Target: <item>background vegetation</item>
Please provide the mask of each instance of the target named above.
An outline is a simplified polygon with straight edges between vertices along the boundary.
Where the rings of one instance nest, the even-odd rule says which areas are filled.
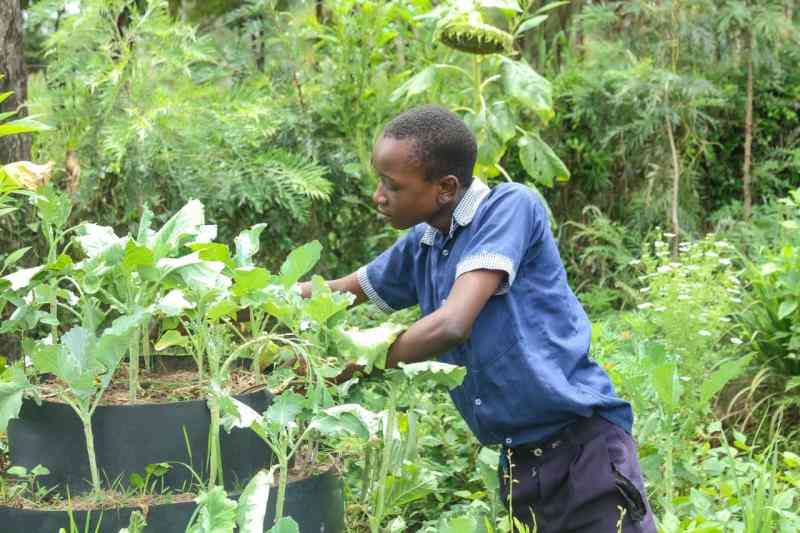
[[[416,103],[437,102],[461,112],[482,143],[477,175],[493,183],[512,179],[538,188],[549,204],[570,280],[595,321],[594,352],[637,412],[637,434],[651,498],[664,531],[797,531],[799,520],[800,461],[796,430],[800,412],[800,138],[800,7],[795,0],[481,1],[485,20],[515,35],[512,49],[482,57],[445,47],[436,31],[448,4],[423,0],[217,0],[208,2],[140,0],[22,1],[24,64],[28,70],[27,111],[54,128],[34,137],[29,160],[55,163],[54,182],[72,194],[72,217],[114,226],[121,235],[133,229],[145,204],[162,220],[191,198],[199,198],[227,241],[254,223],[264,222],[261,256],[272,267],[296,245],[317,238],[325,246],[319,273],[330,277],[349,273],[385,248],[397,235],[380,224],[370,204],[375,180],[369,164],[371,143],[391,116]],[[429,391],[400,415],[418,412],[420,424],[404,428],[414,438],[416,471],[399,464],[396,475],[409,483],[388,512],[392,530],[443,530],[450,518],[497,524],[500,505],[493,499],[493,451],[480,449],[442,392]],[[38,265],[47,245],[36,241],[37,218],[25,207],[0,221],[0,258],[26,244],[36,248],[24,261]],[[507,70],[513,58],[533,67],[538,90],[551,94],[551,108],[515,98]],[[359,493],[359,462],[348,462],[352,528],[365,527],[369,511]],[[352,392],[377,410],[383,406],[377,383]],[[373,309],[356,311],[350,319],[362,325],[379,320]]]

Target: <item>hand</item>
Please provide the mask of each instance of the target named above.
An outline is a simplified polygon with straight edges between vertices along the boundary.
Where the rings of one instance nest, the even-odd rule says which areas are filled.
[[[350,363],[336,376],[332,378],[331,382],[337,385],[341,384],[351,379],[355,373],[363,370],[364,366],[354,363]]]
[[[305,299],[312,297],[312,286],[311,282],[299,282],[297,284],[301,297]]]

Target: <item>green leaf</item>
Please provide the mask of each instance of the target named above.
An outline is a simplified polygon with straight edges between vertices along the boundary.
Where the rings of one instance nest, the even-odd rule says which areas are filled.
[[[516,124],[512,113],[505,102],[499,101],[492,105],[488,114],[488,121],[493,131],[504,144],[510,141],[516,134]]]
[[[155,343],[154,347],[156,351],[162,351],[170,347],[177,346],[187,346],[189,342],[189,339],[176,330],[169,330],[163,334],[159,340]]]
[[[230,268],[236,268],[236,264],[230,255],[230,251],[227,245],[212,242],[204,243],[195,242],[188,245],[190,249],[199,253],[200,259],[207,261],[218,261],[223,263]]]
[[[242,231],[234,240],[236,252],[235,257],[235,262],[238,267],[248,267],[253,266],[252,257],[259,251],[260,245],[259,238],[267,224],[262,223],[253,225],[250,229]]]
[[[32,388],[23,369],[19,367],[12,367],[10,374],[10,380],[0,382],[0,433],[6,433],[8,423],[12,418],[17,418],[22,405],[23,397],[26,391]]]
[[[315,276],[312,278],[313,290],[312,296],[303,303],[304,311],[308,316],[321,325],[323,325],[332,317],[338,313],[348,308],[354,300],[354,295],[347,293],[334,293],[320,276]]]
[[[111,227],[107,226],[102,226],[91,223],[85,223],[80,226],[76,239],[82,249],[88,258],[91,259],[104,255],[108,249],[113,247],[118,249],[118,255],[123,255],[123,239],[119,238]]]
[[[265,268],[251,267],[236,268],[233,274],[234,285],[232,289],[233,294],[240,297],[244,295],[264,288],[269,284],[272,276]]]
[[[456,517],[444,521],[438,528],[438,533],[476,533],[479,531],[477,523],[475,519],[467,515],[464,515]]]
[[[225,267],[225,263],[214,261],[199,261],[177,268],[174,272],[182,278],[184,283],[195,292],[204,293],[228,289],[232,283],[231,279],[222,273]]]
[[[188,237],[196,235],[205,221],[203,205],[197,200],[191,200],[166,222],[158,232],[154,235],[152,247],[156,260],[163,258],[175,252],[180,244]]]
[[[657,366],[652,369],[651,377],[653,386],[656,391],[664,409],[668,412],[672,412],[677,405],[680,395],[680,389],[677,380],[674,363],[667,362]]]
[[[268,530],[267,533],[299,533],[299,527],[296,521],[290,517],[283,517],[275,523],[275,525]]]
[[[381,431],[383,416],[372,412],[357,404],[343,404],[325,409],[323,415],[314,419],[312,426],[325,435],[348,434],[358,436],[364,440],[376,435]]]
[[[409,98],[427,91],[435,82],[436,78],[436,70],[435,66],[429,66],[410,78],[394,91],[392,93],[390,97],[390,101],[395,102],[403,98]]]
[[[381,369],[385,368],[387,354],[390,347],[395,340],[405,328],[399,324],[386,323],[378,327],[362,330],[356,328],[350,329],[339,328],[334,331],[334,341],[345,361],[352,362],[365,367],[367,373],[371,372],[374,367]]]
[[[283,286],[287,288],[292,286],[296,283],[316,265],[321,255],[322,247],[318,241],[312,241],[292,251],[283,264],[280,269],[280,281]]]
[[[778,311],[778,318],[782,320],[783,319],[794,313],[798,306],[798,300],[786,300],[781,302]]]
[[[253,409],[240,401],[232,397],[229,393],[221,391],[218,387],[212,386],[212,400],[218,403],[222,416],[221,423],[224,429],[229,432],[234,428],[249,428],[253,429],[264,425],[263,417]]]
[[[552,106],[552,89],[549,81],[538,74],[526,63],[503,58],[501,73],[501,79],[505,92],[526,108],[533,112],[539,117],[543,124],[547,124],[554,116]]]
[[[305,401],[304,397],[292,391],[286,391],[274,399],[272,403],[265,413],[265,419],[270,422],[274,423],[283,428],[295,424],[295,419],[302,411]]]
[[[261,470],[254,476],[246,486],[241,495],[238,502],[237,517],[236,521],[239,533],[262,533],[264,528],[264,520],[267,508],[270,486],[274,483],[271,474],[264,470]]]
[[[23,247],[11,253],[5,258],[4,263],[4,267],[6,268],[13,265],[21,259],[32,247]]]
[[[539,183],[548,187],[553,187],[554,181],[567,181],[570,176],[569,170],[551,148],[537,134],[527,134],[519,139],[518,143],[520,161],[527,173]]]
[[[56,190],[50,185],[40,189],[34,196],[34,204],[37,209],[37,215],[45,224],[58,228],[62,228],[68,221],[71,210],[71,204],[69,198],[63,193]]]
[[[530,18],[524,21],[518,28],[514,34],[516,37],[524,33],[541,25],[549,17],[546,15],[539,15]]]
[[[745,370],[751,359],[750,354],[737,360],[731,360],[723,362],[712,374],[703,380],[701,388],[700,402],[704,405],[708,403],[727,383],[738,376]]]
[[[223,297],[214,302],[208,309],[205,316],[207,320],[214,322],[225,316],[229,316],[235,319],[235,313],[238,308],[236,302],[227,297]]]
[[[199,510],[194,523],[187,529],[187,533],[233,533],[236,522],[236,502],[227,498],[225,491],[222,487],[216,486],[207,492],[201,493],[199,497],[195,500],[198,504]]]
[[[407,378],[418,384],[428,383],[442,385],[450,389],[460,386],[467,372],[465,367],[433,361],[425,361],[423,362],[408,364],[400,363],[400,367]]]
[[[538,14],[544,13],[565,5],[569,4],[572,0],[561,0],[559,1],[552,2],[538,9],[535,13]]]
[[[155,257],[153,251],[144,245],[139,245],[130,238],[126,243],[122,259],[122,264],[124,269],[130,272],[142,267],[151,267],[155,266]]]

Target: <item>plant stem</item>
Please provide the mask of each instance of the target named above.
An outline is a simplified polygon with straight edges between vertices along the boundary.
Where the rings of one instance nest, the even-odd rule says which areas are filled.
[[[142,327],[142,353],[145,364],[145,368],[149,371],[151,368],[151,357],[150,334],[150,322],[151,321],[147,320]]]
[[[387,417],[386,426],[384,429],[384,439],[378,484],[378,493],[374,513],[370,521],[370,530],[374,533],[379,533],[381,523],[383,518],[386,496],[386,477],[387,479],[392,454],[394,433],[394,428],[396,416],[396,392],[391,388],[387,409]]]
[[[128,398],[131,403],[136,401],[139,384],[138,378],[139,362],[139,341],[140,333],[138,328],[134,333],[129,343],[129,361],[128,372],[129,390]]]
[[[478,115],[481,113],[483,107],[482,102],[482,81],[480,69],[480,60],[476,55],[473,59],[473,75],[475,107],[475,114]]]
[[[280,469],[279,467],[279,482],[276,502],[275,519],[276,522],[282,518],[284,506],[286,489],[288,478],[288,455],[284,455],[279,458]]]
[[[98,493],[101,491],[99,472],[97,467],[93,433],[91,423],[91,415],[87,414],[79,413],[79,416],[83,424],[90,470],[93,489],[93,492]]]
[[[215,486],[217,479],[217,475],[221,473],[220,436],[220,409],[217,400],[209,401],[209,407],[211,416],[209,432],[209,445],[208,449],[209,455],[209,482],[208,484],[209,490]],[[223,477],[220,474],[220,479]]]

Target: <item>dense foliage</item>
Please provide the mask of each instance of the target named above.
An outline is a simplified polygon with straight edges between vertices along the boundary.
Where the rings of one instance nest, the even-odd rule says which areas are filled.
[[[124,254],[153,248],[148,228],[163,228],[197,199],[220,235],[200,237],[204,220],[150,260],[180,260],[191,255],[225,264],[218,273],[240,290],[218,307],[201,305],[186,278],[134,292],[134,271],[153,265],[116,263],[103,273],[115,302],[102,324],[91,322],[92,298],[59,343],[42,342],[33,360],[58,375],[52,353],[81,336],[102,347],[104,335],[135,346],[144,320],[182,317],[183,328],[161,328],[162,349],[184,348],[202,363],[212,357],[202,340],[219,334],[224,346],[233,347],[236,335],[217,324],[232,310],[265,303],[245,298],[266,288],[265,268],[286,275],[287,256],[326,277],[348,274],[382,250],[398,235],[377,220],[370,198],[375,185],[370,149],[383,124],[402,109],[421,102],[438,102],[460,113],[480,141],[477,175],[493,183],[518,180],[540,191],[550,208],[570,282],[596,322],[592,350],[637,414],[636,431],[650,496],[663,532],[696,531],[774,532],[800,530],[800,462],[796,428],[800,413],[800,68],[800,9],[790,0],[465,1],[393,0],[218,0],[211,2],[143,0],[25,1],[30,112],[53,128],[34,137],[34,161],[53,161],[53,186],[28,194],[18,166],[0,173],[0,271],[15,294],[5,297],[1,335],[23,327],[42,337],[59,338],[49,304],[73,305],[54,276],[87,274],[87,265],[69,264],[73,236],[85,245],[130,234]],[[334,391],[361,422],[335,443],[346,467],[349,527],[356,531],[508,531],[510,527],[496,492],[497,450],[479,448],[435,378],[399,373],[387,380],[383,373]],[[316,311],[303,306],[286,283],[260,325],[275,321],[303,342],[291,347],[316,361],[315,351],[370,352],[370,348],[333,338],[332,327],[378,327],[386,319],[370,306],[337,315],[348,304],[319,285]],[[280,404],[291,417],[243,413],[219,390],[211,393],[227,426],[244,425],[243,418],[280,455],[283,471],[303,434],[269,426],[279,419],[319,430],[330,402],[287,397]],[[64,393],[87,418],[107,372],[124,354],[85,351],[95,374]],[[24,377],[0,360],[0,393],[21,398]],[[369,412],[382,413],[398,432],[368,428]],[[4,335],[0,355],[13,359],[21,349],[17,338]],[[252,244],[241,258],[220,243]],[[3,115],[0,129],[32,125]],[[419,311],[409,309],[391,320],[410,324]],[[209,488],[207,502],[236,504]],[[304,319],[330,310],[308,333]],[[38,286],[33,304],[21,292],[31,282]],[[192,309],[169,307],[168,302],[192,301]],[[175,286],[184,292],[162,304]],[[16,471],[31,484],[37,475]]]

